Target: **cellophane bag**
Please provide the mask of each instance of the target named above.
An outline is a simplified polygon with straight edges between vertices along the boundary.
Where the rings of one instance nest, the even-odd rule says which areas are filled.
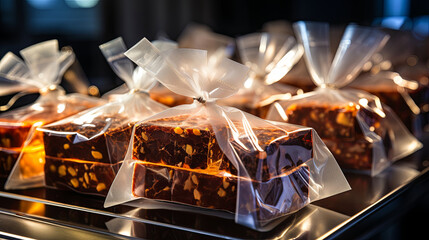
[[[389,106],[396,106],[392,109],[411,132],[415,124],[416,118],[420,113],[424,104],[423,95],[429,91],[425,84],[419,81],[418,77],[405,74],[401,72],[402,66],[409,66],[413,59],[419,59],[414,55],[419,55],[418,51],[422,52],[419,47],[421,44],[410,31],[382,29],[390,35],[390,37],[385,46],[379,51],[371,57],[369,61],[365,63],[362,73],[349,85],[351,87],[363,90],[373,94],[380,98],[381,101]],[[412,72],[416,72],[414,68]]]
[[[274,227],[273,222],[302,208],[311,202],[348,190],[349,186],[334,158],[313,129],[295,125],[264,120],[235,108],[217,105],[216,100],[228,97],[238,91],[247,77],[248,68],[231,60],[224,58],[215,63],[208,63],[207,51],[190,49],[176,49],[160,53],[148,40],[144,39],[124,54],[155,77],[165,86],[176,93],[191,97],[196,100],[191,104],[174,107],[146,119],[136,124],[127,154],[106,198],[105,208],[134,200],[133,204],[147,209],[157,206],[164,208],[180,208],[186,211],[224,212],[234,216],[236,222],[250,228],[265,231]]]
[[[310,22],[297,22],[294,26],[297,34],[305,49],[305,59],[309,70],[315,83],[319,87],[315,90],[275,104],[268,113],[267,119],[282,121],[314,127],[322,139],[334,155],[341,167],[348,169],[364,170],[374,175],[379,173],[394,161],[415,151],[421,147],[421,143],[412,136],[393,112],[386,106],[382,105],[378,97],[362,90],[347,88],[341,88],[354,80],[361,70],[363,65],[388,39],[388,35],[376,29],[351,25],[346,28],[333,61],[330,54],[329,37],[329,25],[324,23]]]
[[[45,172],[45,186],[63,189],[70,189],[82,193],[105,196],[126,154],[134,124],[140,120],[167,109],[167,107],[151,99],[148,92],[157,82],[154,78],[150,76],[140,67],[134,68],[134,63],[123,55],[127,49],[121,37],[99,46],[102,52],[114,71],[126,84],[130,90],[125,94],[117,95],[114,100],[104,105],[96,107],[40,128],[43,133],[43,137],[46,155]]]
[[[223,35],[214,33],[209,27],[202,25],[193,23],[188,25],[178,38],[178,46],[181,48],[187,48],[207,50],[209,61],[216,61],[216,59],[226,57],[231,57],[234,51],[235,46],[234,43],[234,39]],[[151,92],[151,98],[170,107],[172,107],[184,104],[189,104],[193,102],[192,98],[172,92],[160,83],[158,83]],[[153,44],[160,50],[156,40]]]
[[[6,112],[0,115],[0,176],[8,178],[5,185],[5,189],[18,189],[43,186],[44,150],[42,134],[35,130],[40,126],[66,117],[95,106],[99,105],[102,101],[98,99],[79,94],[65,94],[64,90],[59,86],[63,73],[74,62],[74,53],[70,51],[59,51],[57,40],[51,40],[33,45],[20,51],[24,61],[12,53],[7,53],[0,62],[0,72],[5,78],[19,86],[27,86],[23,91],[12,98],[11,106],[13,101],[29,92],[34,92],[35,88],[40,93],[40,97],[32,104]]]
[[[156,101],[160,103],[169,107],[177,106],[178,105],[192,102],[192,99],[185,96],[179,95],[172,92],[163,86],[159,82],[155,82],[157,83],[151,88],[149,93],[151,98]],[[106,99],[113,100],[117,97],[130,91],[130,90],[126,83],[104,94],[102,98]],[[160,51],[164,51],[173,48],[177,48],[177,43],[172,41],[166,40],[158,40],[153,43]]]
[[[375,73],[370,72],[361,74],[348,86],[350,87],[366,91],[378,97],[382,103],[391,106],[396,106],[392,109],[409,131],[412,131],[413,127],[413,123],[416,117],[421,111],[421,105],[420,96],[423,91],[424,93],[424,86],[417,81],[410,79],[404,79],[399,73],[391,71],[382,71]]]
[[[279,80],[280,83],[291,85],[303,90],[305,92],[312,91],[315,87],[310,75],[307,70],[304,59],[300,57],[300,59],[284,77]],[[265,22],[262,28],[262,31],[272,34],[285,34],[289,35],[294,36],[293,26],[291,22],[283,20],[274,20],[276,21]]]
[[[398,68],[398,73],[404,78],[409,80],[410,79],[419,83],[419,88],[415,91],[409,93],[411,97],[419,108],[421,113],[417,115],[413,124],[413,134],[423,141],[424,135],[426,135],[429,130],[429,68],[427,67],[427,63],[429,60],[424,61],[420,60],[414,66],[404,65]]]
[[[289,35],[262,33],[254,33],[237,38],[237,44],[240,56],[243,63],[250,68],[249,76],[244,84],[242,89],[232,96],[218,101],[222,105],[237,107],[242,110],[263,118],[265,117],[270,106],[273,102],[284,99],[287,99],[301,91],[300,89],[289,85],[278,83],[300,59],[303,53],[303,49],[301,45],[296,42],[295,38]]]

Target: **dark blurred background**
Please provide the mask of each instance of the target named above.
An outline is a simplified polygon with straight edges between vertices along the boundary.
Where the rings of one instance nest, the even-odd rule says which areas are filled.
[[[386,25],[392,28],[406,28],[415,32],[420,36],[427,36],[429,32],[429,0],[354,0],[350,1],[286,0],[281,1],[269,0],[262,1],[250,0],[177,0],[173,1],[161,0],[124,0],[120,1],[106,0],[0,0],[0,57],[10,50],[18,55],[20,49],[38,42],[55,38],[59,40],[61,46],[70,45],[74,50],[82,68],[90,83],[99,87],[101,94],[122,83],[113,74],[98,48],[99,45],[119,36],[123,37],[127,45],[131,46],[143,37],[153,40],[163,36],[175,40],[190,22],[205,24],[215,32],[232,37],[236,37],[248,33],[259,31],[266,22],[277,20],[286,20],[292,22],[299,20],[327,21],[331,23],[344,25],[350,22],[366,25]]]

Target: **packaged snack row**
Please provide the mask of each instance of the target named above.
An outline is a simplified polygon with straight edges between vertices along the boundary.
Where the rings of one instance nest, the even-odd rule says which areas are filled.
[[[195,99],[193,104],[179,106],[165,110],[136,124],[126,157],[108,193],[105,204],[106,207],[141,199],[161,200],[146,202],[143,206],[162,204],[164,208],[174,208],[176,203],[229,212],[234,214],[236,222],[254,229],[267,230],[273,227],[271,223],[277,219],[300,209],[311,202],[349,189],[348,184],[334,159],[314,130],[304,127],[267,121],[234,108],[217,105],[216,100],[228,97],[238,91],[247,77],[248,67],[222,57],[215,62],[208,60],[207,51],[190,49],[174,49],[160,53],[148,40],[143,39],[124,54],[160,81],[164,86],[175,92]],[[200,211],[196,208],[190,211]]]
[[[361,89],[374,83],[370,80],[353,81],[371,58],[387,41],[388,35],[377,29],[350,25],[346,29],[333,61],[331,55],[328,24],[312,22],[299,22],[294,24],[297,40],[293,36],[268,33],[246,35],[237,39],[237,49],[243,65],[228,58],[231,39],[215,35],[206,29],[187,31],[202,33],[208,41],[196,42],[185,35],[182,44],[204,48],[210,44],[209,51],[189,48],[180,48],[172,41],[157,41],[152,44],[145,38],[128,50],[120,37],[102,45],[100,49],[113,70],[125,83],[99,99],[73,94],[65,94],[58,85],[64,71],[74,58],[71,51],[59,52],[57,40],[34,45],[21,51],[24,61],[9,52],[0,62],[0,79],[28,92],[40,91],[41,96],[34,104],[0,115],[0,174],[8,179],[5,186],[8,190],[43,186],[105,197],[105,206],[110,207],[121,203],[144,208],[182,209],[187,211],[234,217],[236,223],[262,231],[270,230],[282,219],[314,201],[346,191],[350,188],[340,167],[378,174],[395,161],[418,150],[422,145],[407,129],[389,107],[376,96]],[[298,88],[279,83],[299,61],[303,57],[317,89],[306,93]],[[396,72],[382,72],[395,80],[391,86],[409,88],[414,82],[403,78]]]
[[[145,70],[139,67],[134,68],[133,63],[123,54],[127,49],[121,37],[100,46],[101,51],[114,71],[126,84],[129,89],[128,93],[116,95],[112,101],[99,107],[93,108],[57,122],[39,128],[43,135],[46,154],[45,173],[45,183],[47,187],[70,188],[79,192],[105,196],[125,156],[134,124],[140,120],[166,109],[167,107],[151,99],[148,92],[157,82],[154,78],[148,75]]]

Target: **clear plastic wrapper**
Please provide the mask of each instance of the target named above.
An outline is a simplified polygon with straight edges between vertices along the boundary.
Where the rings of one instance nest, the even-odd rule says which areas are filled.
[[[43,137],[46,154],[45,173],[45,185],[50,187],[71,189],[83,193],[98,195],[106,195],[109,188],[125,156],[129,143],[133,126],[135,122],[167,109],[167,107],[151,99],[148,92],[157,82],[154,78],[150,76],[140,67],[134,68],[134,64],[122,54],[127,50],[122,38],[117,38],[100,46],[101,50],[115,73],[123,80],[130,89],[128,93],[116,95],[113,101],[106,104],[80,113],[40,128],[43,133]]]
[[[244,86],[241,90],[231,97],[219,100],[220,105],[232,106],[253,114],[263,118],[265,117],[270,105],[276,101],[289,98],[303,90],[277,82],[284,77],[299,60],[303,53],[303,49],[301,45],[297,43],[294,37],[288,35],[261,33],[255,33],[238,38],[237,43],[238,49],[243,63],[250,68],[249,77],[244,84]]]
[[[371,57],[369,61],[364,64],[363,71],[350,85],[351,87],[363,90],[371,93],[379,97],[381,101],[389,106],[395,106],[394,111],[409,130],[413,130],[413,126],[417,115],[420,114],[424,101],[422,97],[429,91],[427,85],[419,81],[419,77],[415,75],[404,74],[401,70],[404,66],[408,66],[409,63],[417,65],[419,58],[415,54],[419,55],[418,51],[421,47],[421,42],[414,37],[411,32],[398,30],[384,29],[390,36],[389,40],[383,48]],[[411,71],[417,74],[416,68]]]
[[[10,52],[3,57],[0,63],[0,74],[11,84],[17,86],[24,86],[21,92],[14,96],[5,108],[11,107],[16,99],[28,93],[37,91],[41,95],[33,104],[9,111],[0,115],[0,176],[8,177],[5,187],[7,189],[13,189],[43,186],[44,149],[42,135],[36,129],[43,125],[66,117],[102,103],[101,100],[78,94],[66,94],[58,85],[64,72],[74,60],[74,53],[70,51],[59,51],[57,39],[39,43],[24,49],[20,52],[25,61]]]
[[[307,70],[304,59],[302,57],[293,67],[279,82],[297,87],[301,89],[305,92],[312,91],[316,87],[313,82]],[[263,25],[262,31],[267,32],[273,34],[285,34],[289,35],[294,36],[294,32],[293,30],[292,23],[287,21],[281,20],[274,21],[268,22]]]
[[[188,103],[192,103],[192,99],[188,97],[177,94],[171,91],[166,88],[161,84],[158,81],[150,90],[149,94],[152,99],[160,103],[169,107],[173,107],[179,105]],[[119,97],[123,94],[128,93],[130,90],[126,83],[104,94],[103,98],[111,101],[118,97]],[[159,50],[164,51],[173,48],[177,48],[177,43],[170,41],[158,40],[153,43]]]
[[[378,97],[362,90],[347,88],[342,88],[354,80],[370,57],[387,41],[388,35],[376,29],[350,25],[346,29],[333,61],[331,58],[329,42],[329,28],[328,24],[312,22],[299,22],[294,25],[297,34],[305,49],[305,59],[310,73],[318,88],[311,92],[277,103],[271,107],[267,119],[282,121],[314,127],[340,164],[343,168],[369,171],[372,175],[376,175],[396,160],[421,148],[421,143],[414,138],[388,107],[383,106]]]
[[[421,92],[424,92],[424,86],[417,81],[413,80],[405,79],[402,76],[395,72],[389,71],[381,71],[375,74],[371,73],[371,72],[359,75],[356,80],[352,82],[349,86],[350,87],[363,90],[375,95],[381,100],[381,102],[389,106],[396,106],[393,110],[410,131],[413,129],[413,122],[416,116],[421,113],[420,104],[421,106],[420,96]]]
[[[429,60],[424,61],[420,60],[413,66],[408,65],[404,65],[398,68],[398,72],[403,78],[407,79],[411,79],[419,83],[419,88],[415,91],[409,92],[409,94],[419,108],[420,110],[420,114],[416,116],[415,120],[413,123],[413,131],[416,136],[420,139],[429,131],[429,67],[428,69]],[[396,110],[396,108],[393,109]]]
[[[234,51],[235,46],[234,43],[234,39],[223,35],[214,33],[209,27],[202,25],[193,23],[193,24],[188,25],[178,38],[178,46],[181,48],[189,48],[207,50],[208,57],[215,61],[219,58],[226,57],[231,57]],[[157,84],[151,92],[151,98],[168,106],[172,107],[184,104],[189,104],[193,102],[192,98],[172,92],[161,84]],[[161,50],[155,41],[153,44],[159,49]]]
[[[182,209],[186,211],[220,212],[233,213],[236,222],[247,227],[263,231],[271,229],[278,218],[297,211],[311,202],[348,190],[349,186],[334,158],[313,129],[289,124],[267,121],[235,108],[217,105],[215,100],[229,97],[238,91],[247,77],[248,68],[226,58],[220,59],[216,62],[208,62],[207,51],[190,49],[176,49],[160,53],[149,41],[143,39],[124,54],[156,78],[165,86],[175,92],[195,99],[194,103],[174,107],[146,119],[136,124],[127,154],[107,196],[105,203],[106,207],[128,202],[134,205],[146,208],[161,208]]]

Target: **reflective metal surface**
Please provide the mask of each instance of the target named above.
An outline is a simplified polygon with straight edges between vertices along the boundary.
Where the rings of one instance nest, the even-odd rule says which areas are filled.
[[[0,188],[0,238],[15,239],[35,238],[60,239],[72,238],[76,239],[119,238],[168,239],[209,239],[213,238],[230,239],[314,239],[319,237],[326,238],[345,238],[359,234],[362,228],[372,221],[380,221],[381,214],[390,214],[392,207],[394,211],[407,211],[407,205],[412,205],[414,200],[422,192],[422,185],[429,181],[429,171],[422,168],[418,161],[411,157],[397,162],[389,169],[376,177],[353,172],[346,172],[346,176],[353,190],[314,203],[286,218],[275,228],[268,232],[258,232],[236,224],[233,219],[226,219],[207,215],[160,209],[139,209],[129,206],[122,205],[110,208],[103,208],[103,198],[83,195],[71,192],[43,188],[18,191],[5,191]],[[403,197],[408,200],[398,203]]]

